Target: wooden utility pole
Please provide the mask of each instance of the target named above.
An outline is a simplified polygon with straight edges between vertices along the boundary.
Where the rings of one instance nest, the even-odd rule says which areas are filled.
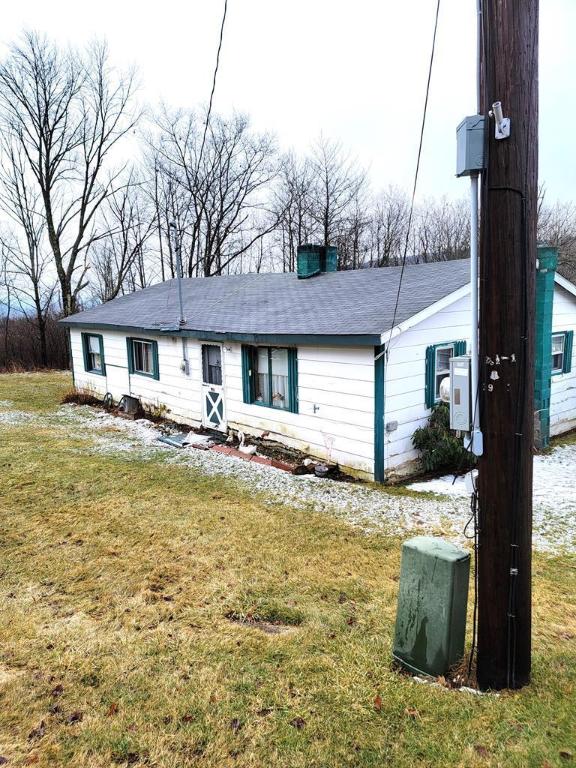
[[[538,0],[483,0],[482,110],[486,116],[494,102],[501,102],[503,114],[511,120],[510,138],[495,139],[495,119],[488,119],[487,168],[483,175],[480,251],[480,383],[481,427],[484,437],[484,453],[479,464],[478,638],[477,677],[481,689],[518,688],[530,682],[531,654],[531,573],[534,347],[538,133]]]

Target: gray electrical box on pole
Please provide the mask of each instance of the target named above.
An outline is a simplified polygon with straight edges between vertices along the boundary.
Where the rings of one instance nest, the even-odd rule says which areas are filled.
[[[457,161],[456,176],[470,175],[484,170],[485,166],[485,119],[483,115],[467,116],[462,121],[457,128]]]
[[[467,355],[452,357],[450,360],[450,428],[462,432],[470,432],[473,418],[472,409],[471,384],[471,358]]]

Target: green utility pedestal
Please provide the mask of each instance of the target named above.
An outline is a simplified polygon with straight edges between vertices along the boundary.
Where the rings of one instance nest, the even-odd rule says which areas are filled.
[[[444,675],[463,657],[465,635],[470,556],[467,552],[439,538],[420,536],[403,543],[395,638],[393,656],[411,671],[435,676]]]

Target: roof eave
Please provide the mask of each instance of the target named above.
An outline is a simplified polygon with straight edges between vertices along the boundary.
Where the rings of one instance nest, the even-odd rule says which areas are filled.
[[[106,323],[84,322],[65,318],[59,321],[68,326],[80,329],[106,331],[115,331],[162,336],[171,336],[193,338],[202,341],[218,341],[241,342],[254,344],[283,345],[291,346],[301,344],[309,345],[350,346],[374,347],[381,343],[381,334],[293,334],[271,333],[262,334],[252,333],[242,333],[230,331],[225,332],[209,331],[197,329],[167,329],[122,325]]]
[[[557,272],[555,274],[555,282],[574,296],[576,296],[576,285],[570,281],[562,275]]]

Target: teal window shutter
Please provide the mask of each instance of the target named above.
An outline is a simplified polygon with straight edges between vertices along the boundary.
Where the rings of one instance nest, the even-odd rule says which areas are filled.
[[[465,340],[461,340],[454,343],[454,357],[458,356],[465,355],[467,350],[467,344]]]
[[[435,401],[435,352],[436,348],[434,344],[426,349],[425,366],[425,402],[426,408],[433,408]]]
[[[104,346],[103,337],[101,334],[99,337],[100,354],[101,366],[101,371],[102,375],[106,375],[106,369],[104,353]]]
[[[289,410],[294,413],[298,413],[298,360],[297,349],[291,349],[288,349],[288,377],[289,399]]]
[[[242,366],[243,402],[249,404],[253,402],[252,391],[252,353],[251,348],[243,345],[241,350]]]
[[[573,339],[574,333],[572,330],[565,333],[564,349],[563,368],[563,373],[570,373],[571,371],[573,350]]]
[[[153,341],[152,344],[153,366],[153,379],[160,380],[159,365],[158,345],[157,341]]]
[[[133,357],[132,342],[132,338],[126,337],[127,349],[127,355],[128,369],[130,374],[134,373]]]
[[[84,333],[81,334],[83,354],[84,364],[84,370],[89,373],[90,367],[88,353],[88,334]]]

